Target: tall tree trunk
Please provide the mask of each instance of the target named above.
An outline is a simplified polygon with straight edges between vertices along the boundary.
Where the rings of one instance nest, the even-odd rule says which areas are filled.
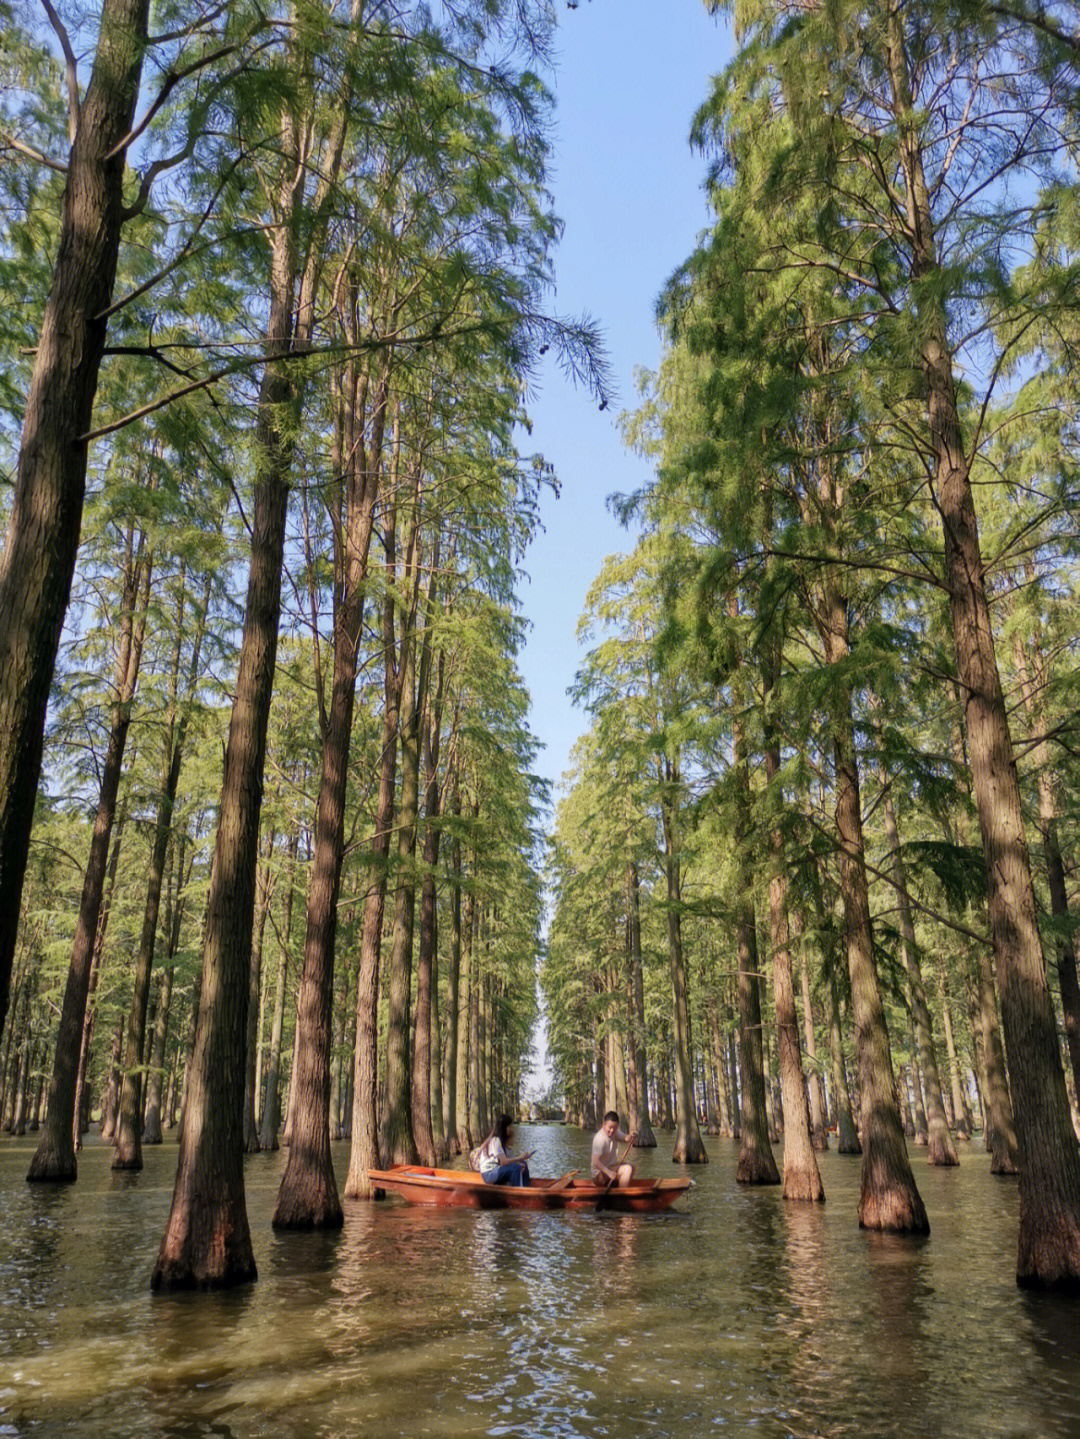
[[[470,890],[465,897],[462,921],[461,968],[457,1049],[456,1110],[456,1133],[461,1152],[465,1153],[484,1137],[471,1127],[471,1108],[470,1104],[472,1011],[471,989],[475,972],[474,943],[477,908],[474,895]]]
[[[257,1278],[248,1224],[243,1175],[243,1077],[259,831],[268,721],[276,658],[286,517],[294,430],[288,418],[299,397],[287,371],[269,363],[262,377],[256,423],[257,464],[250,562],[242,642],[226,755],[204,936],[202,979],[195,1047],[188,1069],[178,1168],[169,1218],[151,1280],[153,1289],[225,1287]],[[287,354],[292,346],[296,272],[291,217],[287,216],[274,238],[268,342],[270,356]]]
[[[733,1133],[732,1108],[733,1099],[729,1085],[726,1048],[720,1022],[717,1004],[713,996],[708,1004],[709,1036],[711,1043],[711,1060],[715,1078],[721,1135],[731,1137]]]
[[[411,656],[406,659],[406,675],[403,687],[401,738],[401,789],[398,822],[398,872],[388,980],[386,1099],[383,1114],[382,1142],[388,1163],[417,1163],[418,1156],[411,1116],[410,1012],[415,894],[414,860],[418,801],[418,723]]]
[[[752,903],[744,894],[739,904],[736,917],[737,985],[740,1073],[740,1147],[736,1172],[737,1182],[747,1184],[780,1184],[781,1180],[771,1148],[766,1100],[756,927]]]
[[[838,1152],[842,1154],[862,1154],[862,1148],[854,1118],[843,1055],[839,1002],[835,975],[831,974],[829,978],[829,996],[830,1002],[829,1027],[830,1051],[836,1102],[838,1137]]]
[[[958,1156],[946,1123],[937,1056],[933,1035],[931,1014],[927,1003],[919,953],[908,895],[905,869],[901,853],[898,829],[891,793],[891,781],[883,763],[879,762],[879,774],[883,792],[886,839],[890,854],[890,863],[899,912],[901,935],[901,960],[907,977],[921,1070],[926,1089],[927,1161],[932,1165],[947,1167],[958,1165]]]
[[[980,945],[974,955],[976,994],[976,1013],[983,1053],[984,1082],[983,1093],[987,1146],[991,1154],[991,1173],[1011,1176],[1019,1173],[1020,1149],[1006,1077],[1005,1057],[1003,1053],[998,1018],[991,955]]]
[[[943,525],[946,575],[974,793],[986,863],[990,920],[1012,1090],[1020,1141],[1020,1210],[1017,1280],[1024,1285],[1076,1287],[1080,1282],[1080,1148],[1072,1125],[1045,969],[1016,765],[996,657],[967,450],[960,421],[952,353],[948,344],[945,302],[930,196],[923,168],[919,126],[911,121],[914,111],[900,11],[894,0],[887,15],[888,59],[893,102],[900,125],[913,277],[931,298],[918,321],[933,473],[933,497]]]
[[[913,1113],[914,1141],[917,1147],[927,1147],[929,1142],[929,1134],[924,1097],[924,1090],[918,1058],[919,1049],[914,1018],[913,1001],[909,984],[906,999],[908,1018],[908,1037],[913,1100]]]
[[[673,1002],[673,1020],[676,1091],[676,1132],[672,1158],[675,1163],[708,1163],[708,1157],[701,1137],[693,1100],[690,1046],[690,1028],[686,973],[682,943],[681,918],[680,857],[674,806],[678,803],[674,793],[680,782],[677,763],[665,758],[662,762],[666,794],[661,805],[665,853],[664,857],[666,881],[668,950]]]
[[[279,960],[260,1125],[259,1148],[265,1151],[275,1151],[279,1148],[281,1055],[291,939],[293,904],[295,889],[295,870],[300,834],[298,826],[292,830],[287,849],[286,880],[279,950]]]
[[[344,469],[346,513],[343,538],[335,539],[334,663],[329,714],[323,716],[321,781],[317,806],[315,854],[309,883],[303,966],[297,1004],[297,1041],[291,1087],[292,1122],[288,1161],[280,1186],[272,1222],[278,1228],[337,1228],[344,1222],[330,1151],[330,1084],[332,1006],[337,911],[344,846],[344,820],[359,644],[375,502],[380,486],[390,358],[386,358],[373,407],[370,442],[364,445],[364,415],[357,413],[357,397],[365,390],[350,367],[342,420],[339,473]]]
[[[402,613],[398,664],[399,706],[398,736],[400,748],[401,779],[397,825],[398,870],[387,987],[385,1095],[379,1146],[387,1163],[416,1163],[418,1157],[411,1122],[411,1065],[410,1022],[415,894],[414,864],[419,791],[419,702],[416,666],[416,628],[420,570],[418,550],[421,470],[418,463],[414,471],[412,502],[408,536],[403,550],[401,579],[410,598]],[[396,567],[392,529],[387,540],[388,570]]]
[[[431,694],[432,654],[431,627],[433,618],[440,557],[439,538],[435,538],[431,563],[432,576],[424,605],[426,622],[418,677],[416,707],[425,717],[417,740],[423,752],[425,817],[413,1041],[411,1096],[411,1126],[421,1163],[434,1165],[438,1162],[432,1119],[431,1073],[432,1069],[432,1023],[434,1007],[437,942],[437,903],[435,877],[440,845],[439,808],[439,751],[445,676],[445,654],[439,651],[435,689]]]
[[[1078,979],[1076,947],[1068,926],[1069,910],[1064,866],[1058,831],[1059,815],[1058,778],[1052,769],[1044,721],[1037,693],[1045,684],[1044,665],[1036,635],[1029,642],[1032,657],[1030,665],[1025,647],[1018,633],[1014,639],[1014,653],[1026,710],[1036,741],[1031,757],[1037,769],[1039,829],[1053,917],[1062,924],[1056,944],[1057,965],[1065,1033],[1075,1089],[1080,1096],[1080,983]]]
[[[101,911],[110,841],[140,663],[150,582],[150,563],[144,556],[145,538],[135,542],[133,524],[128,527],[120,637],[117,656],[114,697],[108,742],[101,772],[99,796],[55,1050],[46,1120],[27,1176],[28,1180],[75,1180],[77,1173],[74,1132],[76,1121],[76,1089],[95,941]]]
[[[479,961],[479,933],[480,921],[479,906],[474,906],[471,943],[467,966],[468,984],[468,1034],[467,1057],[468,1080],[467,1093],[467,1127],[472,1140],[478,1143],[487,1135],[482,1106],[481,1029],[480,994],[482,984]]]
[[[861,1108],[863,1160],[859,1220],[862,1227],[893,1232],[928,1233],[930,1225],[910,1167],[897,1101],[896,1087],[877,973],[865,866],[859,780],[849,683],[840,678],[835,696],[834,743],[836,778],[835,815],[838,840],[847,958],[855,1023]],[[830,579],[825,582],[819,621],[829,665],[840,666],[849,656],[847,605]]]
[[[806,1051],[812,1067],[808,1083],[812,1141],[815,1151],[825,1151],[829,1148],[826,1123],[826,1108],[821,1075],[817,1067],[817,1054],[808,959],[804,949],[801,956],[800,977],[803,1006],[803,1020]],[[801,923],[798,928],[801,934]]]
[[[776,824],[769,831],[769,848],[772,870],[769,882],[770,939],[773,957],[773,980],[784,1125],[783,1195],[784,1199],[824,1202],[825,1194],[811,1138],[806,1086],[799,1040],[792,968],[782,832]],[[769,644],[763,668],[763,695],[766,779],[773,796],[774,813],[781,814],[784,803],[780,778],[780,744],[772,711],[779,674],[780,655],[776,646]]]
[[[647,1079],[648,1064],[645,1040],[645,1025],[640,907],[640,882],[636,861],[628,865],[627,884],[629,955],[628,1055],[630,1071],[634,1079],[630,1125],[637,1135],[635,1148],[656,1148],[657,1141],[651,1125]]]
[[[1019,1170],[1019,1146],[1008,1083],[997,1008],[992,956],[985,945],[972,946],[969,963],[977,994],[976,1023],[982,1041],[986,1083],[984,1091],[987,1117],[985,1137],[991,1156],[991,1173],[1007,1176],[1017,1175]],[[956,743],[958,760],[969,774],[967,748],[962,726],[958,724]],[[963,841],[968,842],[966,817],[962,813],[959,824]],[[946,840],[953,842],[953,834],[950,826],[945,826]],[[962,1105],[958,1115],[963,1115]]]
[[[185,601],[183,589],[178,602],[177,629],[169,686],[168,716],[163,751],[159,798],[142,927],[136,960],[127,1030],[127,1045],[112,1168],[117,1169],[142,1169],[141,1139],[143,1094],[143,1074],[139,1061],[145,1038],[145,1026],[165,864],[172,831],[173,813],[183,759],[190,708],[199,682],[201,648],[210,597],[210,583],[208,579],[197,621],[188,678],[186,701],[182,714],[178,708],[180,667]]]
[[[117,1018],[112,1041],[106,1081],[102,1095],[100,1136],[104,1142],[111,1142],[114,1135],[119,1101],[120,1081],[120,1073],[119,1069],[123,1048],[125,1017],[122,1012]]]
[[[157,1013],[148,1078],[146,1109],[141,1140],[143,1145],[160,1145],[163,1141],[161,1114],[162,1094],[169,1013],[174,975],[174,967],[170,964],[162,971],[157,1006]]]
[[[272,826],[266,838],[264,859],[257,869],[255,907],[253,925],[245,1054],[245,1081],[243,1111],[243,1147],[245,1153],[258,1152],[260,1146],[255,1111],[255,1102],[258,1079],[257,1025],[262,987],[265,932],[274,886],[271,864],[275,838]]]
[[[458,827],[461,812],[460,793],[455,769],[451,790],[450,809],[455,825],[451,838],[450,885],[449,905],[450,915],[449,965],[445,1018],[446,1038],[445,1083],[443,1089],[444,1127],[449,1155],[459,1154],[465,1149],[459,1129],[458,1082],[459,1012],[460,1005],[462,944],[461,845]]]
[[[731,1114],[732,1122],[732,1138],[741,1139],[741,1101],[739,1085],[740,1064],[737,1039],[738,1022],[737,1015],[737,978],[735,983],[736,995],[734,1005],[729,1001],[727,1006],[729,1014],[735,1014],[734,1022],[728,1030],[727,1049],[728,1075],[729,1088],[732,1098]]]
[[[944,965],[939,971],[940,996],[942,1003],[943,1023],[949,1067],[954,1125],[958,1137],[966,1140],[970,1138],[970,1129],[965,1118],[965,1109],[961,1088],[961,1080],[959,1063],[954,1036],[949,995],[946,982]]]
[[[164,1091],[169,1019],[171,1014],[175,969],[174,961],[178,949],[184,910],[182,891],[186,880],[185,869],[186,837],[182,831],[173,847],[171,863],[172,877],[166,888],[166,912],[164,922],[167,950],[159,998],[153,1053],[148,1082],[148,1097],[142,1139],[143,1146],[163,1143],[163,1109],[166,1124],[169,1116],[169,1094]]]
[[[26,402],[14,492],[0,567],[0,1032],[4,1024],[36,792],[40,774],[47,703],[77,556],[85,489],[89,431],[114,288],[124,209],[123,189],[129,136],[139,91],[150,0],[103,0],[93,70],[84,96],[69,98],[73,132],[62,204],[57,252]],[[36,1166],[40,1177],[74,1177],[66,1142],[56,1134]],[[65,1031],[65,1042],[73,1046],[79,1041]]]
[[[76,1154],[82,1148],[82,1134],[89,1126],[90,1105],[86,1092],[86,1079],[96,1022],[97,1007],[94,1001],[99,981],[110,914],[115,893],[121,845],[129,807],[129,798],[126,794],[114,825],[114,834],[110,856],[106,888],[98,920],[90,966],[90,971],[75,1086],[73,1133],[73,1144]]]
[[[376,818],[364,911],[360,963],[357,981],[357,1016],[354,1060],[352,1140],[345,1194],[348,1198],[381,1197],[382,1191],[372,1190],[367,1171],[380,1166],[378,1057],[378,1021],[381,947],[389,854],[394,821],[395,779],[400,706],[400,678],[394,666],[393,627],[393,597],[387,594],[383,610],[384,660],[384,707],[381,738],[380,775]]]

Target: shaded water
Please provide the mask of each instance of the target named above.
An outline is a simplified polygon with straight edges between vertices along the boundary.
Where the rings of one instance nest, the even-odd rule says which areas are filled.
[[[767,1436],[1080,1436],[1080,1303],[1025,1295],[1015,1287],[1016,1183],[990,1177],[987,1157],[968,1145],[959,1171],[931,1171],[917,1151],[913,1161],[934,1231],[926,1242],[860,1233],[855,1216],[860,1162],[831,1153],[821,1157],[828,1202],[823,1210],[785,1205],[776,1189],[743,1191],[734,1183],[736,1145],[715,1138],[689,1198],[667,1216],[414,1210],[398,1202],[346,1205],[345,1229],[333,1235],[274,1235],[269,1224],[283,1157],[259,1154],[247,1160],[248,1202],[260,1278],[256,1285],[229,1295],[151,1296],[148,1278],[167,1215],[177,1155],[173,1143],[149,1152],[141,1175],[112,1175],[109,1151],[93,1142],[83,1154],[76,1186],[52,1188],[25,1184],[33,1143],[3,1139],[0,1148],[0,1435],[218,1436],[558,1436],[748,1434]],[[519,1146],[536,1146],[535,1173],[559,1173],[588,1161],[588,1138],[573,1129],[522,1127]],[[639,1172],[670,1173],[668,1135],[639,1162]],[[340,1181],[347,1166],[343,1145],[334,1157]]]

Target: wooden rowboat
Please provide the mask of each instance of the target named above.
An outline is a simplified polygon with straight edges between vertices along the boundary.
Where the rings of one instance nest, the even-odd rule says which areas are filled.
[[[487,1185],[478,1173],[467,1170],[449,1170],[413,1165],[395,1165],[386,1170],[369,1169],[368,1174],[373,1186],[399,1194],[409,1203],[432,1206],[481,1209],[574,1210],[602,1209],[625,1213],[652,1213],[668,1209],[693,1183],[689,1178],[635,1179],[629,1186],[606,1188],[590,1180],[561,1181],[550,1178],[535,1178],[527,1186]]]

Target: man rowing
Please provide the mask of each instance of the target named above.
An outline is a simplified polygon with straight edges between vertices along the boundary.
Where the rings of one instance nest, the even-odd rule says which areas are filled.
[[[602,1126],[593,1138],[591,1156],[593,1176],[596,1183],[607,1186],[624,1187],[630,1184],[634,1173],[634,1167],[620,1159],[618,1148],[619,1143],[632,1144],[637,1138],[636,1131],[626,1134],[619,1127],[619,1117],[616,1111],[608,1111],[604,1116]]]

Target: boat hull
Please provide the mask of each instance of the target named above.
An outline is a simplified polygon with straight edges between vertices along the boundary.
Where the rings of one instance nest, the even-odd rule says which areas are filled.
[[[385,1170],[368,1170],[369,1179],[375,1187],[397,1193],[409,1203],[428,1206],[479,1209],[517,1209],[535,1211],[604,1209],[619,1213],[654,1213],[666,1210],[690,1188],[692,1181],[684,1178],[635,1180],[627,1187],[605,1189],[589,1180],[573,1180],[558,1187],[555,1179],[539,1179],[526,1186],[486,1185],[481,1176],[471,1171],[445,1170],[398,1164]]]

